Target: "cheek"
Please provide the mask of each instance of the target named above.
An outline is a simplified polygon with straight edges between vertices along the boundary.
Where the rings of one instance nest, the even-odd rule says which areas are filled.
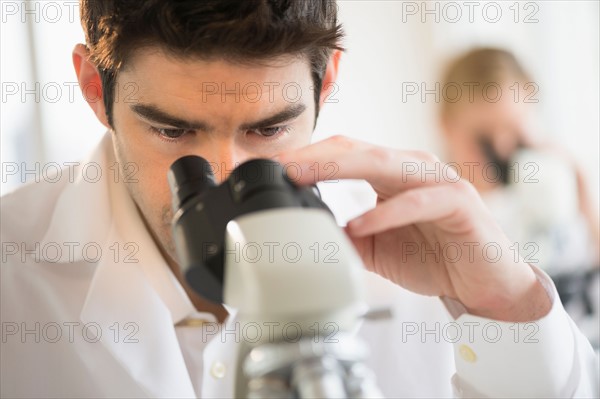
[[[161,235],[166,228],[168,232],[171,219],[171,195],[167,180],[166,173],[168,166],[156,165],[150,162],[140,163],[139,176],[136,183],[130,183],[130,192],[135,196],[135,200],[142,212],[154,231]]]
[[[153,136],[142,127],[137,119],[123,109],[123,104],[115,104],[114,121],[116,131],[113,135],[118,161],[125,174],[128,169],[130,175],[129,182],[132,186],[130,190],[138,193],[137,202],[156,203],[170,203],[170,194],[167,178],[167,171],[173,161],[172,157],[168,157],[158,152],[152,141]]]
[[[152,230],[156,234],[163,245],[169,248],[170,237],[171,207],[171,197],[166,175],[170,162],[162,162],[158,157],[154,157],[149,153],[150,149],[146,148],[140,140],[135,137],[132,130],[127,131],[127,123],[117,124],[115,119],[115,127],[116,133],[112,133],[116,159],[122,176],[121,181],[125,183],[129,193],[141,212],[144,218]]]
[[[310,106],[303,114],[298,121],[292,133],[294,138],[290,142],[290,147],[285,150],[297,149],[309,145],[311,141],[313,135],[315,123],[314,106]]]
[[[460,115],[454,115],[448,123],[446,128],[451,137],[457,139],[465,140],[470,138],[473,134],[474,130],[472,127],[472,122]]]
[[[299,124],[292,133],[294,135],[291,141],[290,146],[291,147],[285,150],[297,149],[309,145],[311,141],[312,137],[312,133],[313,121],[310,119]]]
[[[171,237],[171,223],[172,219],[171,202],[171,196],[166,176],[163,179],[163,172],[155,169],[156,168],[140,166],[135,183],[130,181],[127,185],[128,190],[134,201],[137,205],[147,224],[155,237],[171,256],[174,256],[174,250]]]

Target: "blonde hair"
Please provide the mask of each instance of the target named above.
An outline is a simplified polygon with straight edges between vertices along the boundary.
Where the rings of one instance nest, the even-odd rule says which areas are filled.
[[[501,85],[507,83],[519,82],[524,83],[530,81],[530,77],[512,53],[503,49],[491,48],[477,48],[459,56],[449,63],[443,74],[442,87],[448,87],[448,85],[456,85],[467,88],[465,84],[473,85],[480,90],[475,90],[475,92],[481,91],[482,87],[491,83]],[[453,107],[456,105],[457,101],[449,101],[444,95],[441,102],[441,113],[442,117],[446,117],[450,115]]]

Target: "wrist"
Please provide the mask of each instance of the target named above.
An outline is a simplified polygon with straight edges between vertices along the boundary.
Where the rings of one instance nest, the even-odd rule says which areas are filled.
[[[473,315],[487,318],[499,321],[514,322],[528,322],[538,320],[544,317],[550,312],[552,305],[552,301],[543,285],[534,273],[533,280],[525,284],[521,293],[515,293],[509,297],[500,299],[490,306],[475,308],[466,307],[467,312]]]

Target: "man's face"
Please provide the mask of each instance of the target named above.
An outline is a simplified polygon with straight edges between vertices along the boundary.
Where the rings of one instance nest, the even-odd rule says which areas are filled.
[[[159,50],[139,50],[127,67],[118,75],[113,106],[113,139],[117,160],[125,177],[135,174],[127,185],[129,191],[155,238],[174,260],[175,256],[170,229],[172,215],[170,191],[167,180],[167,172],[172,163],[181,157],[192,154],[201,156],[211,163],[217,181],[223,181],[237,165],[251,158],[268,157],[285,150],[301,147],[309,143],[315,120],[315,102],[309,63],[305,58],[280,58],[260,65],[237,64],[222,60],[209,61],[176,59]]]

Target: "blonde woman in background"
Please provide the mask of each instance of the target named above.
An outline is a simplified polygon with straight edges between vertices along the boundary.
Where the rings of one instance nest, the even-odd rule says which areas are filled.
[[[600,262],[600,230],[598,216],[584,171],[571,155],[539,135],[533,120],[533,108],[537,100],[538,87],[511,53],[502,49],[483,48],[473,50],[456,58],[445,70],[442,85],[444,94],[440,112],[442,129],[446,145],[446,161],[453,163],[474,185],[510,238],[515,242],[514,247],[527,261],[545,269],[555,280],[564,302],[578,303],[570,306],[570,312],[598,348],[598,266]],[[580,301],[569,301],[574,294],[583,293]]]

